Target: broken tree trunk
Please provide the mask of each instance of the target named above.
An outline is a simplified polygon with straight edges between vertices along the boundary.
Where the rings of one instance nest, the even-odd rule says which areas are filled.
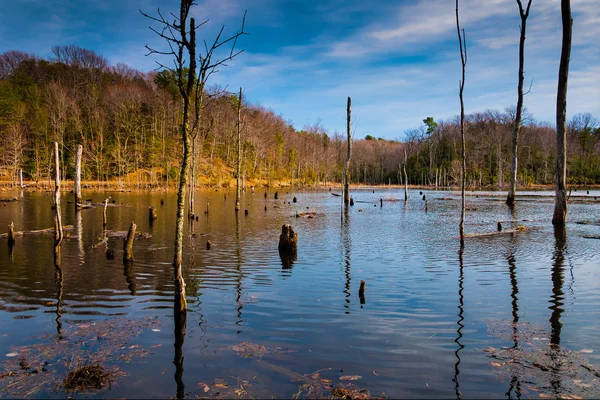
[[[241,116],[242,94],[242,88],[240,88],[238,103],[237,112],[237,160],[236,183],[236,195],[235,210],[236,212],[240,210],[240,184],[241,162]]]
[[[149,208],[149,220],[152,225],[153,221],[157,220],[157,212],[155,208],[151,206]]]
[[[103,219],[103,231],[105,231],[107,226],[107,208],[110,197],[104,199]]]
[[[76,210],[80,210],[82,207],[81,184],[81,173],[82,151],[82,145],[78,145],[77,148],[75,167],[74,193]]]
[[[54,214],[55,226],[54,230],[55,234],[55,247],[58,247],[62,241],[63,237],[63,232],[60,209],[60,162],[59,147],[58,142],[54,142],[55,154],[55,193],[54,200],[55,210]]]
[[[567,212],[566,179],[566,149],[567,144],[566,135],[567,131],[566,126],[566,110],[567,90],[568,72],[571,46],[572,28],[573,20],[571,16],[570,0],[561,0],[562,29],[563,33],[560,64],[559,69],[556,112],[556,122],[557,142],[556,149],[557,153],[556,170],[555,205],[552,221],[552,225],[565,225]]]
[[[11,222],[8,226],[8,243],[9,247],[12,247],[15,243],[14,224],[14,222]]]
[[[406,169],[407,155],[406,149],[404,149],[404,161],[403,165],[404,185],[404,192],[405,202],[409,201],[408,200],[408,181]]]
[[[292,226],[288,224],[284,224],[282,227],[282,232],[280,236],[279,245],[279,250],[293,250],[296,248],[298,241],[298,237],[297,233],[293,230]]]
[[[131,260],[134,258],[133,255],[133,246],[137,225],[132,221],[131,225],[129,229],[126,237],[124,241],[124,253],[123,257],[124,261]]]
[[[348,175],[350,167],[351,151],[352,147],[351,128],[351,99],[352,98],[348,97],[347,104],[347,141],[348,139],[347,147],[347,157],[345,166],[344,171],[344,204],[348,205],[350,200],[349,189],[349,182]]]

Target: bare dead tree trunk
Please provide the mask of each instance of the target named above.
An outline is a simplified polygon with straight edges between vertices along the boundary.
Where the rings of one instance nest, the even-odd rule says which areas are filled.
[[[236,195],[235,210],[236,212],[240,210],[240,185],[241,163],[241,118],[242,96],[242,88],[240,88],[237,111],[237,159],[236,182]]]
[[[75,167],[74,193],[76,210],[80,210],[82,207],[81,182],[81,170],[82,154],[83,148],[81,144],[76,147],[77,149]]]
[[[21,168],[19,171],[20,187],[22,189],[24,188],[23,181],[23,172]]]
[[[405,148],[404,151],[404,161],[403,165],[404,185],[404,192],[405,202],[409,201],[408,200],[408,181],[406,169],[407,157],[407,153]]]
[[[518,96],[512,143],[512,158],[509,190],[506,202],[509,206],[514,204],[516,193],[517,172],[518,160],[517,156],[518,150],[518,139],[521,127],[522,121],[523,98],[524,64],[524,49],[526,30],[526,23],[530,8],[531,0],[529,0],[525,11],[524,11],[521,0],[516,0],[519,7],[519,11],[521,19],[520,41],[519,50],[519,65],[518,88]]]
[[[59,146],[58,142],[54,142],[55,158],[55,187],[54,204],[55,208],[54,212],[55,216],[54,220],[55,224],[54,230],[55,234],[55,249],[59,247],[63,239],[63,232],[60,209],[60,161]]]
[[[348,205],[350,201],[349,188],[349,182],[348,175],[350,167],[351,151],[352,147],[351,126],[351,99],[352,98],[348,97],[347,104],[347,138],[348,142],[347,147],[347,157],[345,166],[344,171],[344,204]]]
[[[561,55],[558,78],[557,101],[556,109],[557,137],[557,143],[556,148],[557,152],[556,175],[555,206],[552,221],[553,225],[565,225],[567,212],[566,185],[566,120],[566,106],[567,94],[568,72],[570,56],[572,35],[572,28],[573,20],[571,15],[570,0],[561,0],[561,9],[563,33]]]
[[[464,131],[464,107],[463,94],[465,78],[465,73],[467,58],[465,33],[463,29],[461,32],[459,21],[459,1],[456,0],[456,15],[457,29],[461,59],[462,73],[462,77],[459,83],[459,94],[461,109],[461,120],[460,124],[461,140],[461,156],[462,160],[461,177],[461,218],[459,227],[460,235],[461,247],[464,247],[464,232],[465,210],[465,194],[466,172],[466,151]]]
[[[137,228],[136,224],[132,221],[126,237],[124,241],[124,252],[123,259],[124,261],[128,261],[133,260],[133,248],[134,240],[136,232],[136,228]]]

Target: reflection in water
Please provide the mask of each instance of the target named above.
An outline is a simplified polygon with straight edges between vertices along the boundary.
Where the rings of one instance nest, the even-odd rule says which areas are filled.
[[[513,335],[512,333],[513,343],[513,349],[519,349],[519,342],[518,321],[519,323],[518,306],[518,284],[516,272],[516,265],[514,253],[514,248],[512,248],[507,256],[507,261],[509,265],[509,272],[511,287],[511,296],[512,300],[511,304],[512,308],[512,314],[513,318],[512,323]],[[511,378],[509,389],[505,395],[510,399],[513,399],[513,390],[517,399],[521,399],[521,383],[518,374],[515,372]],[[514,235],[513,237],[513,244],[514,242]]]
[[[344,253],[343,257],[345,265],[345,271],[344,271],[346,280],[343,292],[345,295],[345,300],[346,304],[344,306],[346,309],[345,313],[348,314],[350,313],[351,279],[351,246],[350,223],[350,217],[348,213],[348,207],[346,206],[345,218],[342,222],[341,229],[341,241],[343,248]]]
[[[464,246],[461,245],[461,247],[458,253],[459,257],[459,276],[458,283],[459,291],[458,289],[459,304],[458,308],[459,310],[457,324],[458,326],[456,339],[454,340],[458,347],[455,351],[456,360],[455,367],[455,372],[453,380],[455,384],[455,390],[456,398],[459,399],[463,396],[460,391],[459,378],[460,373],[459,366],[461,361],[459,353],[465,346],[460,341],[462,338],[462,330],[464,327],[463,320],[464,322],[464,298],[463,294],[464,284],[464,269],[463,258]]]
[[[297,249],[295,248],[287,249],[279,247],[279,253],[282,265],[282,269],[285,270],[291,270],[293,266],[297,259],[298,254],[297,253]]]
[[[82,210],[76,210],[76,230],[75,235],[76,233],[78,252],[80,265],[83,265],[85,261],[85,253],[83,241],[83,231]]]
[[[242,283],[243,279],[242,262],[241,254],[240,237],[240,228],[238,212],[235,213],[236,229],[235,239],[236,253],[236,268],[237,272],[236,279],[236,292],[237,316],[238,320],[236,322],[238,329],[237,333],[239,334],[242,332],[240,328],[243,322],[242,315],[243,303],[241,299],[242,293]]]
[[[136,281],[135,276],[133,272],[133,263],[134,265],[133,259],[125,259],[123,260],[124,270],[123,275],[125,276],[129,291],[132,296],[136,296]]]
[[[174,376],[176,384],[176,399],[183,399],[185,392],[185,386],[183,382],[183,377],[184,367],[183,369],[184,358],[182,349],[184,342],[186,331],[187,316],[186,311],[179,311],[177,296],[175,296],[174,319],[174,358],[175,372]]]
[[[62,339],[62,320],[63,296],[63,285],[64,281],[63,274],[60,263],[61,262],[60,251],[60,245],[54,247],[54,255],[55,277],[56,297],[57,301],[56,308],[56,322],[57,332],[59,340]]]
[[[566,229],[564,225],[560,226],[554,226],[555,248],[553,256],[552,281],[552,295],[550,300],[552,313],[550,319],[551,328],[550,343],[550,357],[555,364],[560,365],[561,361],[559,358],[560,340],[562,325],[560,321],[564,309],[562,309],[564,297],[563,287],[564,279],[565,254],[567,247]],[[557,369],[552,372],[551,383],[554,393],[560,395],[562,385],[560,375]]]

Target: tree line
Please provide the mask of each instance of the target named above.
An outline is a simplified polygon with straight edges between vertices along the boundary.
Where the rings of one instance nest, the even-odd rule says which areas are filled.
[[[58,142],[61,150],[62,179],[71,179],[74,174],[74,161],[77,145],[83,144],[83,180],[101,183],[109,181],[142,187],[174,186],[178,179],[182,146],[178,131],[181,123],[182,105],[175,74],[171,71],[143,73],[124,64],[110,65],[104,57],[92,51],[74,46],[55,46],[50,59],[19,51],[10,51],[0,54],[0,175],[16,184],[20,170],[26,179],[41,183],[51,179],[53,167],[53,142]],[[241,109],[241,177],[268,184],[290,181],[306,185],[342,181],[348,140],[338,132],[329,133],[319,120],[298,130],[275,111],[245,101]],[[460,186],[460,119],[456,117],[436,121],[428,116],[421,126],[406,130],[403,140],[387,140],[370,135],[353,140],[353,154],[348,177],[352,184],[404,184],[402,168],[405,163],[409,185]],[[202,88],[205,93],[202,117],[194,140],[192,172],[195,185],[227,186],[236,174],[237,156],[237,105],[239,95],[216,87]],[[486,110],[465,116],[465,138],[468,155],[466,182],[471,187],[506,188],[510,180],[511,142],[516,119],[516,107],[509,107],[504,110]],[[556,134],[555,127],[536,120],[524,110],[518,151],[520,162],[517,174],[519,186],[554,183]],[[600,184],[600,124],[591,114],[576,114],[567,123],[568,184]]]

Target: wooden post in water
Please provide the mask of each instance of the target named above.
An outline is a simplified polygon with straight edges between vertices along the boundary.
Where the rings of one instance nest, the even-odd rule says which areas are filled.
[[[9,248],[12,247],[15,243],[14,226],[14,222],[11,222],[8,226],[8,244]]]
[[[60,208],[60,162],[59,147],[58,142],[54,142],[55,156],[55,196],[54,194],[55,216],[55,249],[59,246],[62,241],[63,237],[63,233],[61,217]]]
[[[81,185],[81,173],[82,151],[82,146],[81,144],[77,146],[75,168],[74,193],[76,210],[81,210],[82,206]]]
[[[133,246],[137,225],[132,221],[131,225],[129,229],[126,237],[124,241],[124,255],[123,257],[124,261],[131,260],[134,258],[133,255]]]

